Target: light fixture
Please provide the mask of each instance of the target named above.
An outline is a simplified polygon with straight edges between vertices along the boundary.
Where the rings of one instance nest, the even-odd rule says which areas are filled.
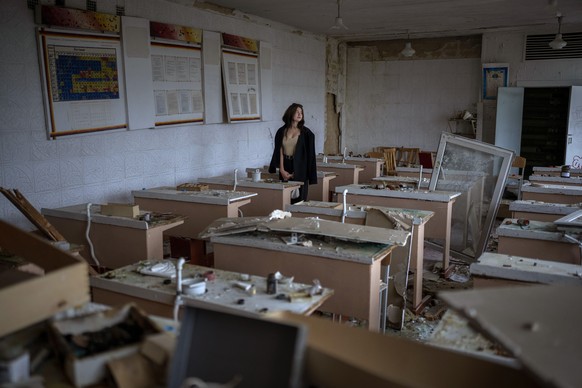
[[[343,20],[341,16],[341,1],[343,0],[337,0],[337,10],[338,8],[337,16],[335,19],[335,24],[329,29],[343,29],[347,30],[348,28],[343,22]]]
[[[466,121],[474,119],[474,115],[470,112],[467,110],[466,110],[463,112],[462,119]]]
[[[412,48],[409,36],[409,32],[407,35],[407,40],[408,40],[405,44],[405,45],[404,49],[400,52],[404,57],[412,57],[415,53],[416,51]]]
[[[567,44],[567,42],[563,40],[561,32],[561,23],[562,17],[561,13],[557,12],[558,26],[558,31],[554,39],[549,44],[549,46],[553,49],[560,49],[564,48]]]

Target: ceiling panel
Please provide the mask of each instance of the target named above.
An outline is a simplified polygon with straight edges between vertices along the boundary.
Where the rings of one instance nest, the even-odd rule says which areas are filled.
[[[498,31],[524,29],[540,33],[551,33],[557,29],[557,11],[563,15],[562,32],[573,32],[582,30],[582,0],[388,0],[341,0],[341,16],[344,23],[349,29],[331,29],[338,14],[338,5],[336,0],[202,0],[170,0],[177,3],[196,7],[217,10],[226,14],[241,12],[281,23],[302,30],[331,36],[344,40],[401,39],[409,34],[412,39],[430,37],[472,35],[490,31]]]

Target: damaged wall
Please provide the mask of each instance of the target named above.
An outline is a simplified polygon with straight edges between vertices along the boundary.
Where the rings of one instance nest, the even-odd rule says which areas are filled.
[[[386,61],[402,59],[406,59],[400,53],[408,41],[412,42],[412,46],[416,51],[413,58],[417,60],[453,59],[474,58],[480,58],[481,54],[481,36],[477,35],[450,38],[432,38],[428,39],[404,40],[377,41],[349,43],[349,47],[360,47],[361,61]]]
[[[332,38],[328,38],[326,46],[326,117],[324,154],[337,154],[341,153],[342,147],[342,116],[345,98],[346,65],[346,44],[338,41]]]
[[[481,71],[483,63],[509,63],[509,86],[537,87],[582,85],[582,59],[523,61],[523,53],[526,34],[543,33],[547,31],[513,31],[511,32],[487,33],[480,37],[466,37],[410,40],[417,53],[411,58],[404,58],[399,53],[407,40],[349,43],[348,50],[346,97],[344,111],[344,140],[348,149],[357,153],[364,153],[379,145],[391,145],[420,148],[433,151],[437,149],[441,131],[449,131],[448,119],[464,109],[479,113],[478,119],[477,138],[492,143],[495,137],[496,100],[482,100],[482,82]]]
[[[476,113],[480,90],[481,52],[480,37],[468,37],[410,40],[417,53],[411,58],[405,58],[400,53],[406,40],[349,43],[347,54],[347,77],[344,133],[346,146],[356,154],[368,152],[377,146],[393,146],[416,147],[430,151],[436,151],[442,130],[448,131],[448,119],[466,109]]]

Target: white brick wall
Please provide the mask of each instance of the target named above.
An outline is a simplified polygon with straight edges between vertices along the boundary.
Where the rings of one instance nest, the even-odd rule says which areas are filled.
[[[239,16],[228,16],[194,9],[159,0],[126,0],[126,15],[234,34],[271,42],[273,49],[273,121],[257,123],[200,125],[150,130],[123,131],[67,137],[56,140],[47,140],[38,63],[33,12],[27,8],[25,0],[6,0],[0,3],[0,145],[0,187],[20,190],[37,209],[55,207],[87,202],[97,203],[131,201],[130,191],[163,185],[174,185],[204,177],[232,172],[236,168],[243,172],[246,167],[262,166],[270,161],[275,131],[282,123],[280,119],[287,106],[294,101],[305,105],[306,123],[317,135],[316,151],[321,152],[323,144],[325,109],[325,39],[314,35],[293,33],[291,28],[251,17],[249,21]],[[0,199],[0,218],[27,229],[34,227],[3,195]],[[112,0],[98,1],[98,12],[113,12],[116,2]]]

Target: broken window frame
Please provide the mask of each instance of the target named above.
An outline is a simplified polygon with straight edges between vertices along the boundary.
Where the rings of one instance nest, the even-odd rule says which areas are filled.
[[[467,149],[469,153],[457,153],[454,163],[458,164],[458,158],[467,155],[471,158],[466,161],[468,166],[475,167],[475,155],[479,153],[490,154],[495,171],[481,171],[477,168],[464,170],[469,172],[473,171],[477,174],[485,174],[484,191],[488,189],[488,184],[495,176],[494,172],[498,172],[495,182],[495,186],[490,199],[484,196],[481,205],[481,209],[487,208],[487,212],[484,216],[481,211],[481,226],[478,241],[472,241],[471,246],[465,246],[462,251],[451,244],[451,252],[462,258],[477,259],[485,251],[489,237],[503,193],[514,155],[513,151],[492,145],[476,140],[443,132],[441,137],[429,186],[430,191],[438,190],[451,191],[439,188],[439,182],[443,181],[446,176],[447,164],[447,159],[443,160],[448,149],[461,147]],[[469,217],[463,217],[464,228],[469,228]],[[460,191],[466,195],[468,191]],[[467,241],[465,245],[470,245]]]

